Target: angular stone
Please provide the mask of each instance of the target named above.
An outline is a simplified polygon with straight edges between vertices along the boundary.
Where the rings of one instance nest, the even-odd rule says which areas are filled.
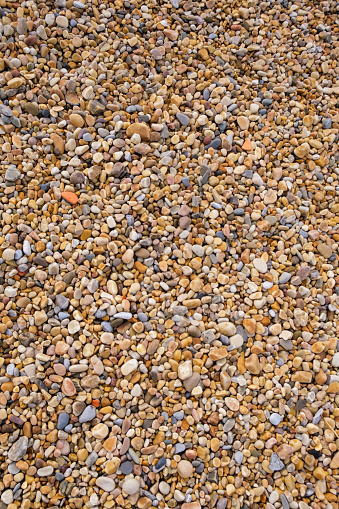
[[[302,383],[311,383],[312,381],[312,373],[310,372],[302,371],[298,371],[292,374],[292,381],[297,382],[295,381]]]
[[[307,157],[310,151],[310,147],[308,143],[306,142],[302,144],[294,149],[295,155],[300,159]]]
[[[245,366],[247,370],[251,373],[255,375],[258,375],[261,371],[261,364],[260,364],[258,356],[255,354],[251,354],[250,356],[245,359]]]
[[[25,455],[27,451],[29,441],[27,437],[26,436],[22,436],[13,444],[8,452],[8,457],[11,461],[16,462],[22,459]]]

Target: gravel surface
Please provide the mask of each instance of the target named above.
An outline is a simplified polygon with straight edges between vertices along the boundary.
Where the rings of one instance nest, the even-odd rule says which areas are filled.
[[[27,0],[20,2],[0,0],[0,509],[116,509],[232,509],[338,509],[339,481],[339,229],[339,35],[337,2],[236,0],[170,1]]]

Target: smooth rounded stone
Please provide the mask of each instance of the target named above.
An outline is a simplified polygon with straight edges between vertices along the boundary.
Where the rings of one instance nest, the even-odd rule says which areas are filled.
[[[249,120],[248,118],[243,116],[239,116],[238,118],[237,116],[237,122],[241,130],[247,130],[249,127]]]
[[[175,454],[182,454],[185,450],[186,449],[185,445],[180,443],[176,443],[175,446]]]
[[[201,258],[204,256],[205,252],[204,248],[201,246],[197,244],[196,244],[192,246],[192,250],[195,255]]]
[[[41,468],[37,470],[37,475],[40,477],[47,477],[52,475],[54,471],[54,468],[51,466],[48,466]]]
[[[99,423],[92,429],[92,433],[93,437],[97,439],[102,440],[109,434],[109,429],[107,425],[103,423]]]
[[[88,142],[92,142],[93,141],[92,139],[92,135],[90,133],[86,132],[87,133],[84,133],[82,137],[84,141]]]
[[[148,126],[146,124],[137,122],[139,123],[134,123],[129,126],[126,131],[127,136],[130,138],[135,134],[139,135],[141,140],[144,141],[149,141],[150,139],[150,130]]]
[[[282,419],[282,416],[280,414],[274,413],[270,415],[270,418],[269,418],[272,425],[277,426],[281,423]]]
[[[58,17],[57,15],[56,21],[57,25],[62,28],[67,28],[68,26],[68,18],[67,20],[66,16],[60,15]]]
[[[5,173],[5,180],[9,181],[14,182],[21,178],[21,172],[15,167],[12,166],[8,168]]]
[[[310,151],[310,147],[308,143],[304,142],[306,143],[303,143],[297,147],[295,148],[294,152],[296,156],[300,159],[307,157]]]
[[[191,377],[193,373],[193,370],[192,363],[190,360],[183,363],[178,366],[178,376],[181,380],[185,380]]]
[[[224,335],[227,336],[234,336],[236,333],[236,329],[235,325],[230,322],[221,322],[223,323],[219,323],[219,332]]]
[[[69,305],[69,299],[64,296],[65,295],[60,294],[56,296],[56,300],[57,304],[58,305],[60,309],[67,309]]]
[[[336,352],[333,356],[331,362],[332,366],[335,367],[339,367],[339,352]]]
[[[137,369],[138,365],[138,361],[135,359],[131,359],[129,360],[121,366],[121,372],[123,376],[127,376]]]
[[[167,458],[163,457],[158,460],[158,462],[154,465],[153,469],[155,473],[157,473],[164,469],[166,465],[166,459]]]
[[[69,414],[63,412],[58,415],[57,428],[57,429],[61,430],[65,428],[68,425],[70,418]]]
[[[94,408],[91,404],[90,406],[87,406],[79,417],[79,422],[82,423],[88,422],[92,420],[96,417],[96,413],[95,406]]]
[[[199,373],[193,372],[191,376],[183,381],[183,384],[187,392],[192,392],[193,389],[198,386],[201,380]]]
[[[318,244],[317,249],[320,254],[325,258],[327,259],[331,257],[333,252],[332,248],[326,244]]]
[[[93,465],[94,465],[98,458],[98,454],[94,451],[88,455],[88,456],[85,462],[86,466],[89,468]]]
[[[3,260],[7,261],[11,261],[14,260],[15,256],[15,250],[10,248],[3,250],[2,256]]]
[[[122,486],[123,491],[127,494],[130,495],[132,495],[138,492],[140,488],[140,486],[138,480],[134,478],[130,478],[130,479],[125,480]]]
[[[322,121],[322,125],[324,129],[331,129],[332,125],[332,119],[328,118],[323,118]]]
[[[55,15],[52,13],[47,13],[45,17],[46,24],[50,26],[52,26],[54,24],[55,20]]]
[[[133,471],[133,463],[129,461],[124,461],[126,462],[121,463],[120,468],[122,474],[125,475],[131,474]]]
[[[71,334],[75,334],[80,331],[80,324],[77,320],[73,320],[69,322],[68,327],[68,332]]]
[[[241,348],[243,345],[244,341],[243,337],[239,334],[233,335],[235,336],[230,337],[230,344],[236,348]]]
[[[185,460],[181,460],[178,464],[177,467],[179,475],[184,478],[189,478],[193,476],[193,472],[194,470],[192,465],[189,461]]]
[[[234,454],[234,459],[237,464],[241,464],[243,462],[243,458],[244,456],[242,452],[240,451],[236,451]]]
[[[8,457],[10,461],[16,462],[22,459],[25,455],[27,451],[28,445],[28,439],[26,436],[22,436],[12,445],[8,452]]]
[[[273,504],[279,500],[279,493],[276,491],[274,491],[270,494],[269,499],[270,504]]]
[[[114,318],[120,318],[124,320],[128,320],[132,318],[132,314],[127,312],[119,312],[114,315]]]
[[[8,490],[3,491],[0,498],[1,498],[1,500],[4,504],[8,505],[12,503],[14,499],[13,495],[13,491],[10,489],[6,489]]]
[[[255,258],[253,261],[254,268],[255,267],[258,271],[258,272],[262,273],[266,273],[267,271],[267,263],[261,258]]]
[[[167,482],[163,481],[162,480],[159,484],[159,490],[162,494],[167,495],[169,494],[170,490],[170,486]]]
[[[293,276],[289,273],[285,272],[280,276],[279,280],[279,284],[283,284],[287,283],[291,278]]]
[[[96,479],[96,486],[97,486],[101,489],[106,492],[111,492],[114,490],[115,486],[113,479],[106,477],[101,476]]]

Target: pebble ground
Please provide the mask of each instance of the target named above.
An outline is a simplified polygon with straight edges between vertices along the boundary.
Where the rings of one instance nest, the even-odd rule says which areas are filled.
[[[173,509],[338,509],[339,479],[339,230],[339,49],[338,2],[332,1],[247,0],[168,1],[29,0],[20,2],[0,0],[0,509],[80,508]]]

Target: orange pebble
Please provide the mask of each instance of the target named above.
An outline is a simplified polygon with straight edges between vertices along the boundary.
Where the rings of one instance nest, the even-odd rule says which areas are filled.
[[[78,202],[78,197],[75,193],[71,192],[65,192],[61,193],[62,198],[64,199],[71,204],[74,205]]]
[[[243,143],[242,148],[242,149],[247,151],[251,151],[252,149],[251,143],[249,139],[245,139],[247,140]]]

